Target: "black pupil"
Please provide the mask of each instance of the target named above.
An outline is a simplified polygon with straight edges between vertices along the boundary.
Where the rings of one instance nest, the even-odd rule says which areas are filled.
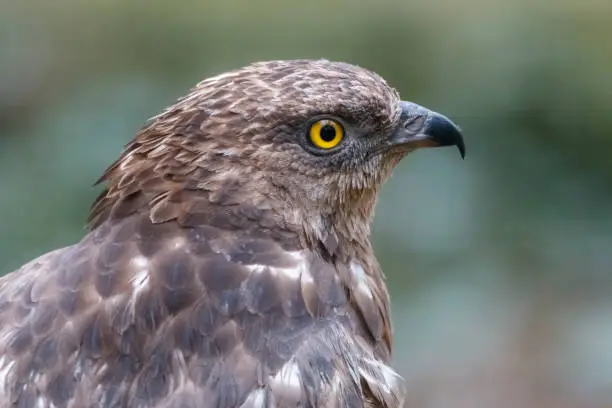
[[[336,131],[335,127],[330,124],[326,124],[321,128],[320,133],[320,137],[326,142],[330,142],[335,139],[336,135]]]

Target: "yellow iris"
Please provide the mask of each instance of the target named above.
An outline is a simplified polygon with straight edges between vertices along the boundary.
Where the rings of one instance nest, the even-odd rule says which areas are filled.
[[[342,140],[344,135],[344,131],[342,127],[338,122],[327,119],[316,121],[310,128],[310,140],[315,147],[322,149],[330,149],[336,147]]]

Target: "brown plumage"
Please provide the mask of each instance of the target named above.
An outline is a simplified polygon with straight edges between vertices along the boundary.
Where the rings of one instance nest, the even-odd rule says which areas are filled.
[[[382,78],[361,68],[342,63],[303,60],[259,63],[200,82],[190,93],[144,125],[101,179],[107,187],[91,208],[89,233],[77,244],[44,255],[0,279],[0,407],[316,407],[400,407],[403,399],[402,380],[389,366],[392,336],[388,294],[370,243],[370,223],[378,190],[402,156],[418,147],[455,144],[464,152],[458,129],[445,117],[400,99]],[[309,138],[312,124],[321,119],[336,121],[345,135],[337,146],[327,149],[316,147]]]

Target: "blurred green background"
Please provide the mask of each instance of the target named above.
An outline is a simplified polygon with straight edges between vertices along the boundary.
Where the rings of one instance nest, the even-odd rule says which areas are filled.
[[[374,242],[391,288],[396,336],[394,357],[411,390],[407,406],[429,408],[583,408],[612,406],[612,60],[612,0],[563,1],[485,0],[279,2],[275,1],[194,2],[6,0],[0,6],[0,272],[6,273],[45,251],[76,242],[83,234],[87,209],[99,190],[90,186],[143,123],[201,79],[260,59],[325,58],[358,64],[382,74],[405,98],[449,115],[465,130],[469,154],[463,162],[452,149],[420,151],[405,159],[383,191],[374,227]]]

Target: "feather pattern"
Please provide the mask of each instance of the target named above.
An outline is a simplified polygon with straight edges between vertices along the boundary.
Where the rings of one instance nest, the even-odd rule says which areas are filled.
[[[167,408],[212,407],[401,407],[404,393],[401,379],[390,366],[392,335],[388,293],[369,239],[369,227],[378,190],[402,154],[368,155],[399,123],[399,97],[377,74],[355,66],[327,61],[276,61],[256,64],[200,82],[190,93],[149,121],[100,179],[106,187],[91,208],[88,234],[77,244],[47,253],[0,279],[0,407],[69,408],[154,407]],[[302,137],[310,120],[324,114],[343,119],[347,132],[346,148],[332,155],[317,155],[308,150]]]

